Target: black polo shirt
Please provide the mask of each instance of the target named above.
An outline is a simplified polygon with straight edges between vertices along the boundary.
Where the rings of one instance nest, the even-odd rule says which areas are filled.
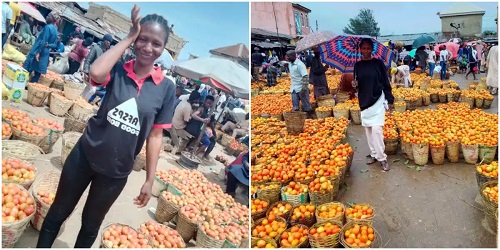
[[[120,62],[116,64],[104,83],[98,86],[106,86],[106,93],[103,102],[96,115],[89,120],[81,140],[82,146],[92,169],[104,175],[115,178],[122,178],[128,176],[132,170],[136,157],[140,152],[153,127],[166,129],[170,128],[174,110],[175,90],[174,82],[163,76],[161,69],[156,67],[152,73],[139,80],[133,70],[135,59],[124,64]],[[93,81],[92,85],[98,85]]]

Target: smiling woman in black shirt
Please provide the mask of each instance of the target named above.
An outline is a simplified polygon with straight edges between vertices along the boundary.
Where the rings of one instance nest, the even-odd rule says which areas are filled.
[[[91,83],[97,86],[107,86],[104,101],[96,115],[90,119],[83,135],[69,155],[64,165],[55,199],[44,221],[36,247],[51,247],[63,223],[74,209],[86,188],[91,185],[82,216],[82,224],[74,248],[89,248],[93,245],[105,216],[124,188],[137,156],[146,140],[146,175],[146,179],[134,203],[140,207],[146,206],[150,198],[158,158],[162,145],[162,131],[170,128],[174,109],[175,91],[175,84],[163,75],[161,69],[154,66],[155,60],[160,57],[168,40],[169,28],[167,21],[159,15],[148,15],[141,19],[139,17],[139,8],[135,5],[131,15],[133,25],[127,37],[99,57],[92,65],[90,71]],[[119,61],[123,53],[133,42],[136,59],[123,64]]]
[[[382,61],[371,57],[373,49],[373,41],[369,38],[363,38],[360,43],[360,49],[363,59],[355,63],[354,70],[354,76],[353,87],[358,88],[358,96],[361,113],[362,126],[364,126],[370,151],[370,155],[367,156],[368,160],[367,164],[372,164],[378,161],[385,172],[390,169],[384,152],[385,148],[383,137],[383,129],[385,117],[385,111],[393,105],[394,99],[389,81],[386,67]]]

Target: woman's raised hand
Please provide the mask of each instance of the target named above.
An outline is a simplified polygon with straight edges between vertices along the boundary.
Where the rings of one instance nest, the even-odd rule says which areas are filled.
[[[140,22],[142,17],[139,16],[140,8],[136,5],[134,5],[134,7],[131,12],[131,16],[132,26],[130,29],[129,34],[128,36],[134,40],[138,37],[139,34],[141,29]]]

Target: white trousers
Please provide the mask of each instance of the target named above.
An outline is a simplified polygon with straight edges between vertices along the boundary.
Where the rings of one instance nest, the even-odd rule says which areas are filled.
[[[370,149],[370,155],[375,158],[380,162],[381,161],[385,161],[387,158],[387,156],[384,151],[385,151],[385,146],[383,138],[383,126],[374,126],[370,127],[365,127],[365,132],[367,137],[367,141]]]

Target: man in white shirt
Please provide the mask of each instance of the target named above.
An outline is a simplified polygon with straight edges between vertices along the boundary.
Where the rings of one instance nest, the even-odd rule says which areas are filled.
[[[436,58],[436,54],[433,46],[429,46],[431,47],[427,50],[428,52],[428,57],[427,62],[429,66],[429,75],[432,79],[433,75],[435,66]]]
[[[302,102],[303,110],[308,113],[308,117],[311,117],[311,107],[309,99],[309,78],[307,70],[305,64],[301,60],[297,60],[297,56],[295,51],[291,50],[287,52],[287,59],[290,63],[289,66],[291,82],[290,92],[292,97],[292,101],[293,111],[299,111],[300,107],[300,102]]]
[[[451,53],[447,50],[445,45],[443,45],[439,48],[440,50],[440,54],[439,58],[440,58],[441,73],[440,78],[441,76],[441,80],[445,80],[446,78],[447,63],[448,61],[451,57]]]
[[[215,115],[216,121],[218,121],[220,116],[221,116],[224,110],[225,106],[226,98],[227,100],[225,93],[221,91],[218,101],[216,106],[217,106],[216,110],[215,111]]]
[[[8,3],[7,2],[3,2],[2,5],[2,50],[8,38],[9,33],[11,24],[11,21],[13,17],[13,12]]]

